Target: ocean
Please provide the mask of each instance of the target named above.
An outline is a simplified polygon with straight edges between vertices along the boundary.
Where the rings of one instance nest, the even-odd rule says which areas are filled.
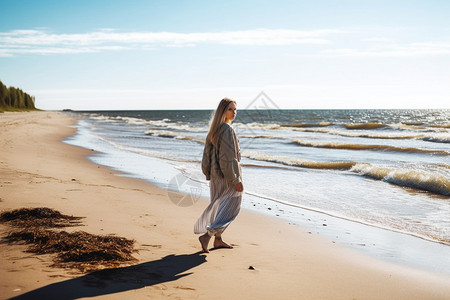
[[[450,110],[308,110],[248,109],[238,111],[233,127],[237,134],[241,150],[244,187],[243,208],[270,215],[308,230],[312,234],[324,235],[336,242],[344,244],[379,258],[412,266],[450,274]],[[143,179],[167,189],[174,205],[183,206],[194,205],[200,197],[209,198],[209,186],[199,167],[212,110],[161,110],[157,111],[107,111],[69,112],[79,118],[77,134],[65,142],[97,151],[89,158],[95,162],[123,172],[127,176]],[[184,191],[185,196],[181,197],[171,191]]]

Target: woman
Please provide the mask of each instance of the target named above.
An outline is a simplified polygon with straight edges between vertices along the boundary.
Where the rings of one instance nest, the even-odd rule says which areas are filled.
[[[198,238],[204,252],[209,253],[208,246],[210,240],[214,235],[214,248],[233,248],[222,240],[222,234],[231,222],[235,219],[239,212],[241,203],[243,188],[240,165],[239,167],[240,155],[238,141],[235,133],[231,125],[236,116],[236,102],[227,98],[223,98],[219,104],[216,110],[213,118],[210,124],[210,128],[206,139],[202,162],[202,170],[205,175],[207,180],[210,180],[210,188],[211,202],[197,221],[194,227],[194,233],[199,234],[205,233]]]

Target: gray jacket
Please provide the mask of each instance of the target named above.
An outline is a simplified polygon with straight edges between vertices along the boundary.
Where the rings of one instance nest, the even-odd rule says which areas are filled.
[[[213,177],[218,177],[225,178],[229,183],[233,184],[242,183],[241,170],[239,165],[240,157],[240,152],[237,137],[232,127],[227,123],[223,123],[220,128],[217,141],[217,145],[213,145],[210,141],[206,141],[203,154],[202,163],[202,170],[208,181]]]

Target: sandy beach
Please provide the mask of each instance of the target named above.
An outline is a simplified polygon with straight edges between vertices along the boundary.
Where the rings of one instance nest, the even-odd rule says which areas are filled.
[[[138,253],[134,254],[138,262],[112,270],[107,277],[77,273],[72,270],[51,267],[52,255],[37,255],[25,252],[25,245],[0,244],[0,297],[4,299],[18,296],[18,299],[76,299],[86,297],[110,299],[239,299],[450,299],[450,278],[442,275],[397,265],[373,259],[321,237],[309,234],[308,230],[281,220],[244,210],[224,234],[224,239],[234,245],[234,249],[218,249],[203,255],[197,237],[193,232],[193,225],[207,204],[208,199],[203,199],[188,207],[177,206],[169,199],[168,192],[147,182],[122,176],[116,172],[90,162],[87,158],[93,151],[61,143],[65,138],[75,133],[74,125],[77,120],[58,112],[0,113],[0,207],[2,211],[25,207],[48,207],[69,215],[84,217],[82,228],[68,228],[67,231],[81,230],[94,234],[113,234],[135,240]],[[8,229],[7,225],[0,225],[3,237]]]

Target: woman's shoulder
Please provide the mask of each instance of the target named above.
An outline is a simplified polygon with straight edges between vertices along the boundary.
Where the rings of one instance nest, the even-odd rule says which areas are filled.
[[[223,123],[222,123],[219,129],[219,135],[224,135],[222,134],[230,135],[234,134],[234,130],[232,126],[229,124],[225,122]]]
[[[229,124],[225,122],[221,124],[220,127],[220,131],[229,130],[233,130],[232,126]]]

